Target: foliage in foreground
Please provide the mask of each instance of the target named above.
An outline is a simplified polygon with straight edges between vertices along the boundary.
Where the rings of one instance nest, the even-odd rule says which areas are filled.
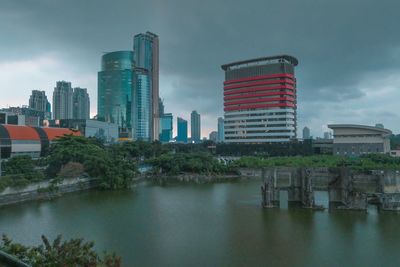
[[[14,242],[3,234],[0,246],[1,250],[9,254],[14,256],[24,262],[33,266],[40,266],[57,267],[72,266],[93,267],[91,266],[117,267],[121,266],[121,258],[113,254],[104,253],[104,257],[100,257],[94,249],[94,242],[84,242],[83,239],[71,239],[63,242],[60,234],[52,243],[42,234],[42,244],[38,246],[26,246]]]

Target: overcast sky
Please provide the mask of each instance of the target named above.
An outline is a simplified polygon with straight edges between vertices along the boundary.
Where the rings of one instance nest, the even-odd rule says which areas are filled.
[[[279,54],[289,54],[299,58],[299,64],[296,68],[298,87],[298,108],[299,136],[304,125],[310,127],[312,136],[321,136],[328,123],[355,123],[371,125],[381,123],[396,133],[400,133],[400,33],[400,1],[372,0],[294,0],[288,1],[276,0],[244,1],[212,0],[53,0],[0,0],[0,107],[28,104],[30,92],[34,89],[45,90],[50,102],[56,80],[71,80],[73,87],[87,87],[91,100],[91,115],[97,114],[97,73],[100,69],[100,59],[103,52],[132,49],[134,34],[149,30],[160,36],[160,95],[164,100],[165,110],[174,114],[174,129],[177,115],[190,120],[190,113],[194,108],[202,115],[202,136],[217,128],[217,116],[223,116],[223,85],[224,74],[220,67],[224,63],[257,57]]]

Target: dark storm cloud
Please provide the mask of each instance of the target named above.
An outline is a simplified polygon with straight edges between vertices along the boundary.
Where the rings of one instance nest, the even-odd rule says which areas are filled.
[[[300,1],[296,0],[288,1],[208,1],[149,0],[145,1],[54,1],[50,0],[24,1],[0,1],[0,57],[4,60],[16,60],[51,51],[58,53],[64,63],[82,72],[95,75],[98,70],[101,53],[107,51],[131,49],[133,34],[149,30],[160,35],[160,65],[162,77],[160,87],[167,109],[179,116],[196,109],[214,120],[204,121],[204,125],[210,129],[216,125],[216,117],[222,115],[222,90],[223,72],[220,68],[220,64],[243,59],[285,53],[296,56],[300,63],[297,69],[299,100],[299,120],[301,124],[311,124],[315,127],[323,122],[339,120],[343,117],[332,108],[356,115],[360,109],[357,105],[349,108],[348,101],[368,99],[371,88],[365,89],[369,80],[378,79],[372,73],[400,72],[400,37],[398,33],[400,2],[394,1],[355,0],[351,1]],[[381,110],[376,110],[377,119],[384,115]],[[365,117],[359,120],[371,123]],[[396,84],[385,83],[388,87]]]

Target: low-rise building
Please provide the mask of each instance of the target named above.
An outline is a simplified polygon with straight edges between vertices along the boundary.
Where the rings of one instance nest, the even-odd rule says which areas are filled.
[[[376,153],[390,153],[390,136],[392,133],[390,130],[378,127],[372,126],[349,124],[332,124],[327,127],[333,130],[333,154],[335,155],[358,156],[363,154]]]

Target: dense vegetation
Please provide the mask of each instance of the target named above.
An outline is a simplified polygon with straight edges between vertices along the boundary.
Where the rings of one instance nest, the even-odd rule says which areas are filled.
[[[400,158],[395,158],[388,155],[380,154],[369,154],[358,157],[346,157],[327,155],[310,156],[304,157],[299,156],[289,157],[274,157],[270,158],[254,157],[243,157],[233,163],[232,168],[237,167],[247,167],[251,168],[268,167],[280,166],[289,167],[349,167],[356,170],[388,169],[400,169]]]
[[[0,250],[5,252],[32,266],[49,266],[53,267],[76,266],[88,267],[92,266],[117,267],[121,266],[121,258],[113,254],[104,253],[102,257],[94,250],[94,242],[85,242],[81,239],[72,239],[67,241],[63,241],[60,235],[52,243],[44,236],[42,236],[42,245],[29,247],[12,241],[7,236],[3,235],[0,245]]]

